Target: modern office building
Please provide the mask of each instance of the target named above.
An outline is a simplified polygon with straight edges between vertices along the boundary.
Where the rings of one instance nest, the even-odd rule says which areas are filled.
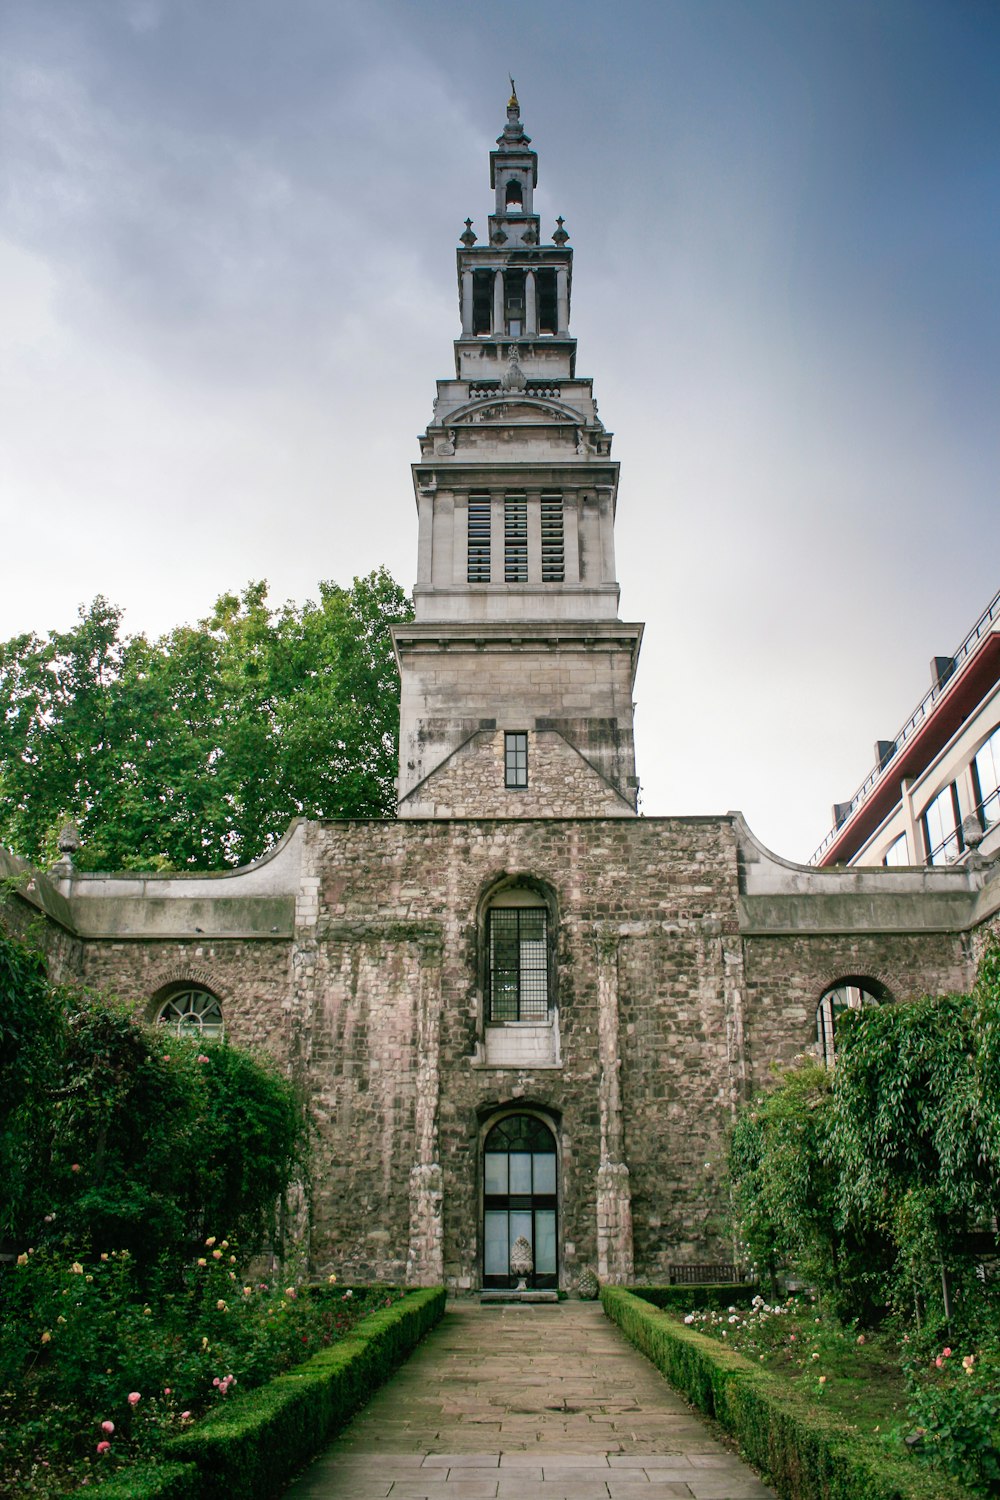
[[[813,865],[943,866],[975,855],[990,856],[1000,851],[1000,595],[999,591],[952,654],[932,658],[930,689],[892,739],[876,741],[875,764],[850,801],[833,806],[834,826],[812,857]]]

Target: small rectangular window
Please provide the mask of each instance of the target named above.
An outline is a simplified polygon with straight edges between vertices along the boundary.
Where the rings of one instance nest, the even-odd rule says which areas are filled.
[[[507,732],[505,736],[505,784],[507,788],[524,788],[528,785],[527,762],[527,732]]]
[[[505,582],[527,582],[528,577],[527,536],[527,499],[525,494],[508,494],[505,498],[504,514],[505,518],[504,550],[505,564]]]
[[[471,494],[468,501],[467,581],[471,583],[489,583],[491,579],[491,502],[489,494]]]
[[[563,582],[565,577],[563,503],[561,494],[543,494],[541,498],[541,546],[542,550],[541,569],[543,582]]]

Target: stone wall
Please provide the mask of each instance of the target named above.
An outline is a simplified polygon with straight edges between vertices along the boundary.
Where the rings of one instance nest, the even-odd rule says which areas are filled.
[[[528,730],[528,786],[521,788],[505,787],[505,739],[503,730],[478,730],[410,794],[405,810],[407,816],[460,818],[502,815],[507,818],[634,816],[634,808],[560,732]]]
[[[772,1063],[787,1063],[814,1046],[816,1001],[837,980],[868,977],[895,998],[969,987],[974,973],[976,922],[996,921],[1000,880],[987,872],[813,872],[766,855],[735,815],[716,818],[409,819],[396,822],[300,823],[267,862],[221,877],[36,878],[26,920],[46,925],[59,970],[125,996],[146,1016],[169,984],[201,983],[219,995],[230,1038],[267,1049],[303,1088],[317,1127],[311,1253],[315,1269],[357,1279],[447,1280],[455,1287],[478,1286],[481,1273],[481,1152],[485,1132],[504,1110],[527,1110],[545,1118],[558,1143],[560,1276],[570,1286],[585,1263],[614,1280],[662,1280],[673,1261],[729,1259],[722,1174],[726,1131],[737,1103],[770,1081]],[[491,892],[518,881],[545,895],[551,919],[553,1046],[526,1048],[518,1062],[500,1067],[484,1046],[485,907]],[[495,737],[478,754],[496,772]],[[538,734],[532,764],[545,760]]]

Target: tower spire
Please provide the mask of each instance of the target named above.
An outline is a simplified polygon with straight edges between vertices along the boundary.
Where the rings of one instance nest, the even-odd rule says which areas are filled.
[[[543,245],[532,201],[539,163],[522,123],[513,77],[505,126],[489,159],[495,198],[484,243],[467,222],[456,253],[461,331],[455,342],[455,376],[439,380],[431,421],[420,439],[420,459],[413,469],[419,527],[415,620],[393,632],[401,676],[399,811],[402,817],[473,816],[635,815],[636,797],[631,692],[642,627],[619,620],[614,554],[614,523],[618,473],[589,379],[576,374],[576,341],[569,329],[573,252],[561,219],[551,241]],[[528,783],[515,779],[525,755],[532,765]]]

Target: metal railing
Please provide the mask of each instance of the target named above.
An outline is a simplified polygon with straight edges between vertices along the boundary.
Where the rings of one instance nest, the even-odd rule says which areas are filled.
[[[894,750],[872,769],[848,803],[843,805],[843,815],[826,836],[811,857],[809,863],[815,866],[834,842],[844,825],[867,798],[891,766],[899,750],[920,728],[928,716],[931,707],[962,664],[971,656],[981,640],[1000,617],[1000,592],[999,590],[952,656],[953,665],[947,679],[933,684],[904,725],[893,738]]]

